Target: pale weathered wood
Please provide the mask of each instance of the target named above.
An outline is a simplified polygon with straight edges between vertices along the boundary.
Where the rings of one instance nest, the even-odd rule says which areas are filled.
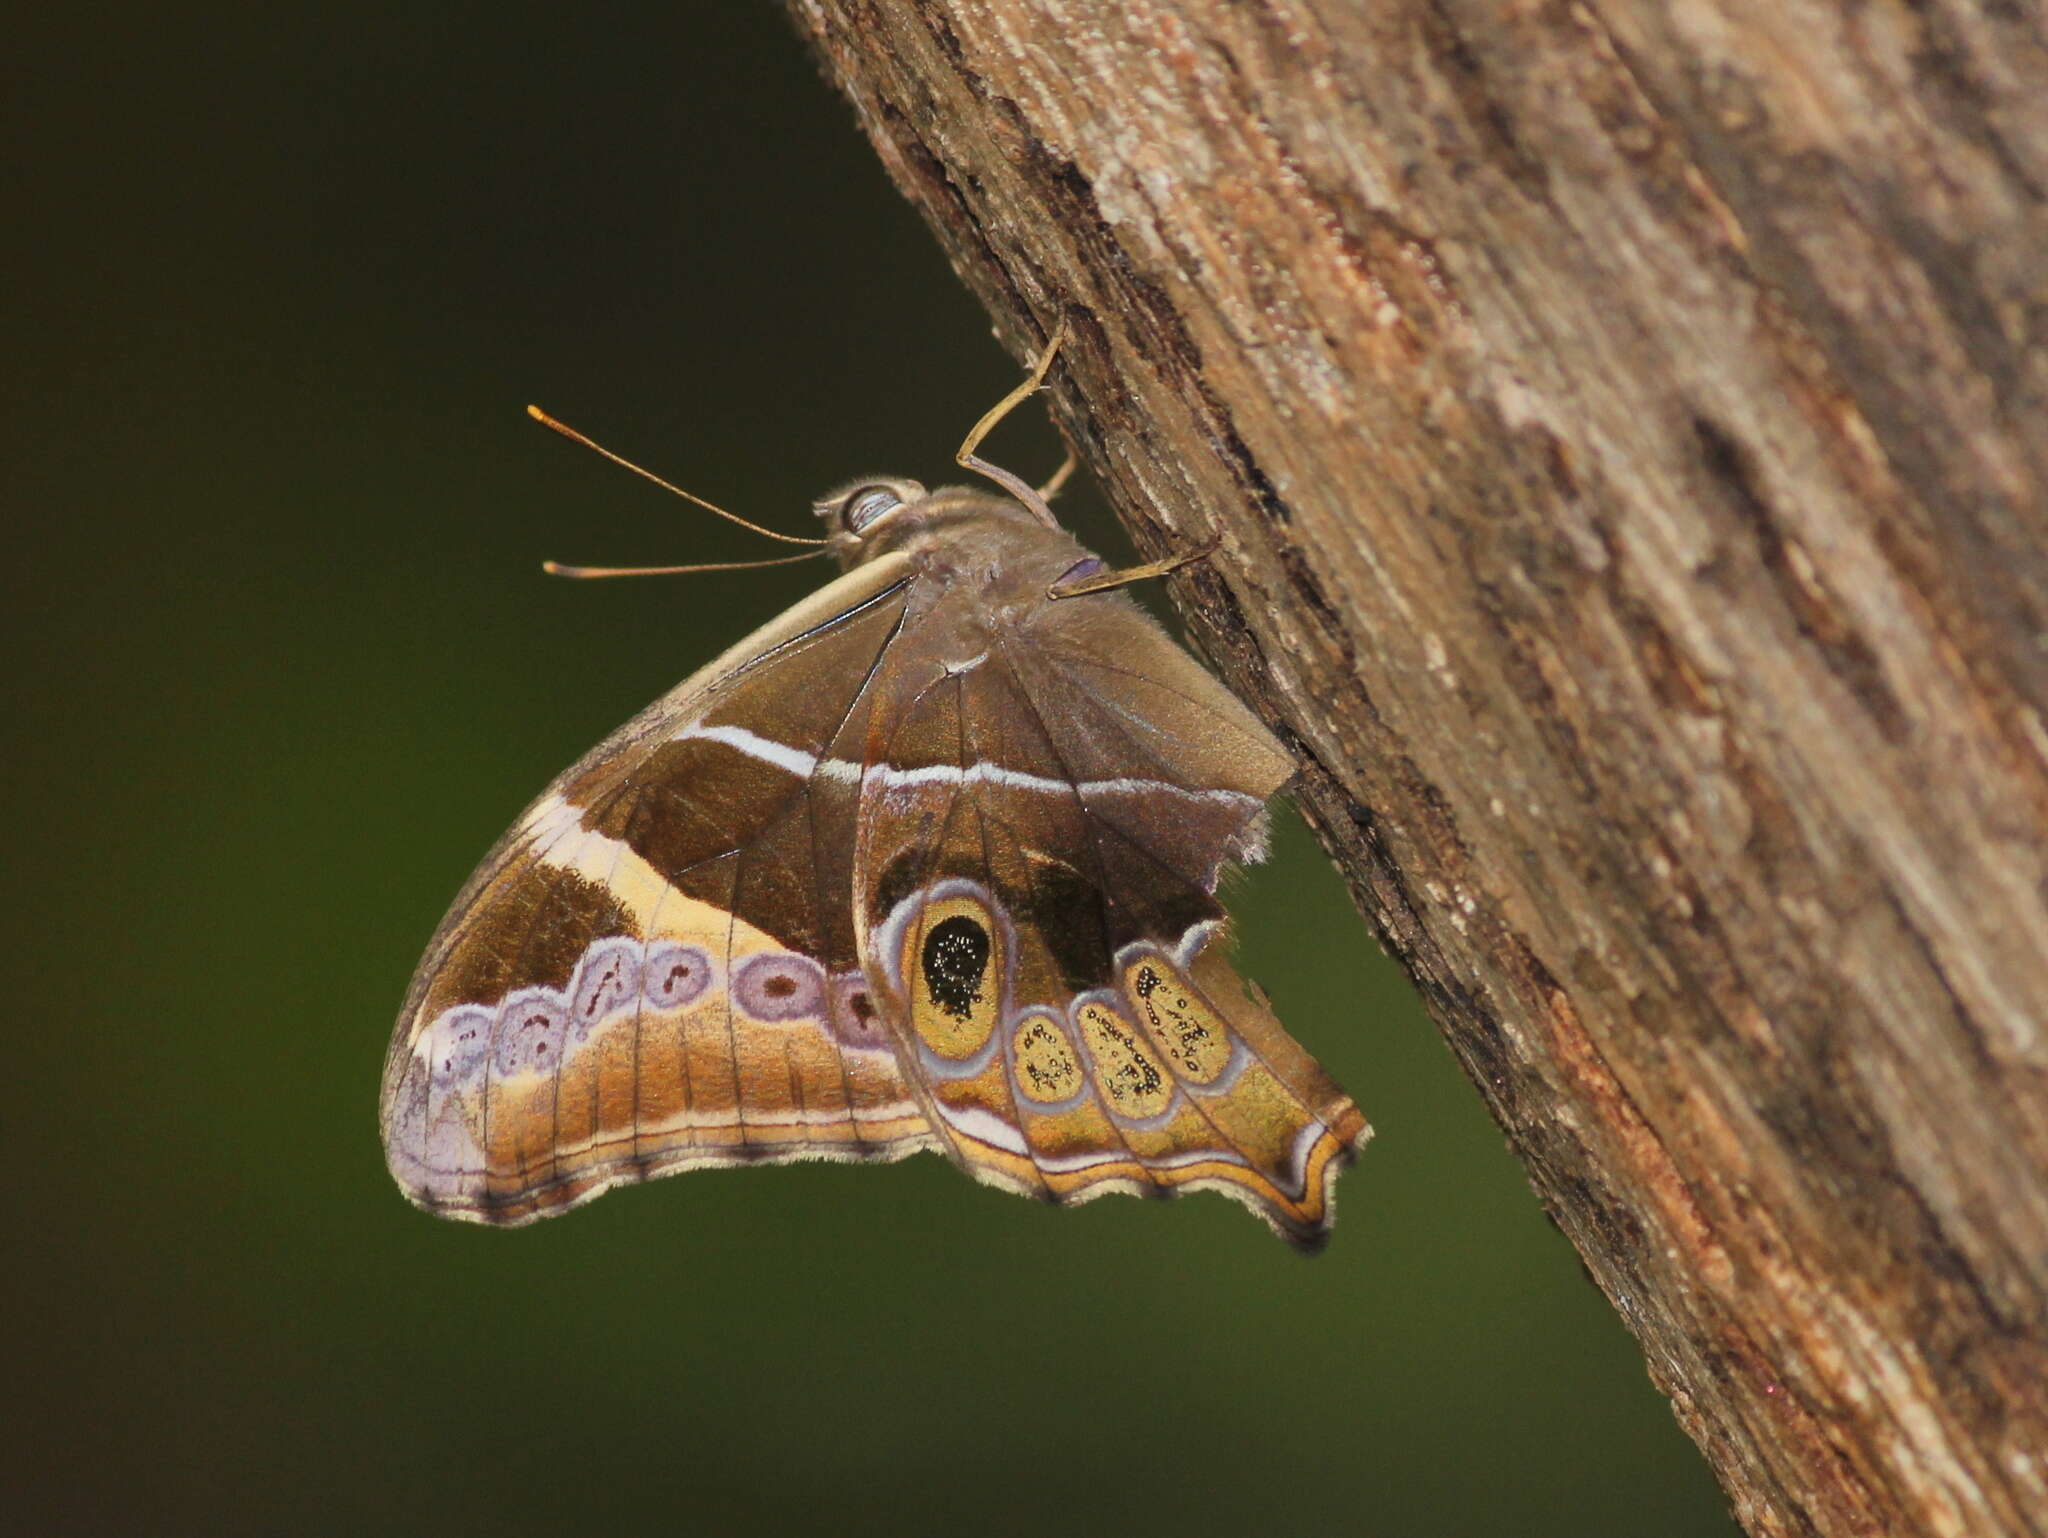
[[[1068,426],[1148,552],[1222,535],[1214,566],[1174,584],[1211,655],[1301,750],[1306,805],[1587,1262],[1755,1533],[2048,1533],[2048,897],[2048,349],[2048,54],[2039,4],[1992,0],[1620,0],[1511,4],[1481,0],[789,0],[888,166],[1021,354],[1066,313],[1076,334],[1056,383]]]

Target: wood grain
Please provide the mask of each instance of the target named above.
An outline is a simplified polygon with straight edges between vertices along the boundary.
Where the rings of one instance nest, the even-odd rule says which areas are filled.
[[[1055,381],[1065,423],[1148,554],[1221,536],[1218,558],[1173,584],[1199,640],[1308,765],[1303,800],[1374,925],[1396,953],[1754,1533],[2048,1534],[2048,730],[2048,204],[2048,33],[2039,4],[2007,0],[1517,3],[1300,0],[789,0],[885,163],[1021,357],[1066,314],[1076,334]]]

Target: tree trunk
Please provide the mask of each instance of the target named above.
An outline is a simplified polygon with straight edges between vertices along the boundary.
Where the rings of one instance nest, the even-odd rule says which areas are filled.
[[[1221,537],[1219,554],[1173,584],[1210,656],[1301,754],[1305,807],[1678,1409],[1755,1533],[2048,1534],[2048,728],[2048,292],[2048,44],[2033,0],[1577,0],[790,0],[887,165],[1022,355],[1066,316],[1075,332],[1054,381],[1065,422],[1148,555]]]

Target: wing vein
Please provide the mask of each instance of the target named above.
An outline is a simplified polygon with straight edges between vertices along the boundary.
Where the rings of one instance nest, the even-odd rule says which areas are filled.
[[[1007,637],[999,634],[995,639],[1016,690],[1035,722],[1040,736],[1068,786],[1081,819],[1086,851],[1095,868],[1097,899],[1095,909],[1109,975],[1105,982],[1114,979],[1115,946],[1105,906],[1107,887],[1106,872],[1093,837],[1093,821],[1074,783],[1073,773],[1011,655]],[[1165,1192],[1166,1186],[1130,1142],[1109,1105],[1098,1095],[1105,1119],[1129,1157],[1156,1192]],[[1073,1032],[1078,1046],[1092,1060],[1092,1052],[1078,1030]],[[1071,1016],[1071,1010],[1063,1006],[1063,1012]]]

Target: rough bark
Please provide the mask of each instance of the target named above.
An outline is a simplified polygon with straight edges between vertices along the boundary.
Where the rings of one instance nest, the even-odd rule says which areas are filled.
[[[1307,809],[1571,1237],[1755,1533],[2048,1534],[2048,729],[2048,293],[2048,54],[2039,6],[2014,0],[1582,0],[994,0],[789,0],[884,160],[1021,356],[1065,314],[1076,333],[1054,384],[1065,424],[1149,554],[1221,536],[1218,557],[1174,586],[1196,634],[1228,677],[1300,749]]]

